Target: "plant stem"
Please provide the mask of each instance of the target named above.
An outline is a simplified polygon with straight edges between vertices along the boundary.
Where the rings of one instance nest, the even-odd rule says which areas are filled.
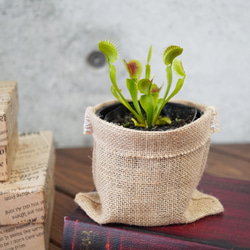
[[[145,78],[149,80],[150,78],[150,66],[148,63],[146,66],[145,74]]]
[[[169,92],[172,82],[172,62],[171,64],[167,66],[166,70],[167,76],[167,86],[164,96],[161,101],[160,105],[156,106],[158,107],[156,111],[155,112],[153,119],[153,123],[155,123],[161,112],[166,103],[165,101]]]

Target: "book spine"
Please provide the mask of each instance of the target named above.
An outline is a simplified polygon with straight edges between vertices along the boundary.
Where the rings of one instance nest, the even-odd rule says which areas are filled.
[[[149,250],[158,249],[205,249],[209,250],[222,249],[209,245],[205,245],[198,243],[177,238],[172,236],[172,237],[142,232],[139,232],[135,230],[127,230],[120,228],[116,228],[108,226],[100,226],[96,224],[92,223],[82,222],[78,220],[73,220],[69,217],[65,217],[64,220],[63,247],[64,250],[70,249],[74,250],[79,249],[124,249],[146,249],[144,250],[151,249]]]

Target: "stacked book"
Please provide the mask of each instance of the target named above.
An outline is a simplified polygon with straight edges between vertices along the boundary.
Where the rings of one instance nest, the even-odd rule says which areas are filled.
[[[72,213],[64,218],[63,250],[94,249],[141,249],[145,250],[172,249],[184,249],[201,250],[238,249],[250,249],[250,183],[245,181],[216,177],[204,174],[198,187],[198,189],[210,194],[215,194],[219,199],[225,208],[225,212],[217,215],[208,216],[193,223],[185,224],[179,224],[166,226],[148,227],[131,226],[120,224],[108,224],[100,226],[95,222],[79,207],[75,209]]]
[[[55,156],[54,152],[53,133],[48,131],[35,133],[23,134],[17,134],[17,121],[18,101],[17,84],[14,82],[0,82],[0,249],[48,249],[50,230],[52,218],[54,195],[54,183],[53,179]]]

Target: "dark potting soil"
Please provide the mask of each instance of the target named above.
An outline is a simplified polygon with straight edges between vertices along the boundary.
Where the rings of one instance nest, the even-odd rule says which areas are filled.
[[[97,111],[96,114],[102,119],[107,121],[127,128],[132,129],[147,131],[164,131],[178,128],[190,123],[201,117],[202,113],[201,111],[193,107],[181,104],[168,102],[164,107],[161,113],[161,117],[169,117],[171,120],[171,124],[161,125],[154,125],[151,129],[140,127],[135,126],[131,118],[134,118],[134,115],[125,107],[120,103],[116,103],[103,108]],[[129,104],[133,107],[132,103]]]

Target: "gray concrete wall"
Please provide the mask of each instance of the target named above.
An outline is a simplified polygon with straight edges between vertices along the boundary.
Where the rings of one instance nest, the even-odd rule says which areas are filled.
[[[231,143],[250,142],[250,100],[249,96],[250,90],[249,78],[250,62],[250,48],[249,44],[250,34],[250,1],[240,0],[225,0],[209,1],[191,0],[187,1],[181,0],[160,0],[156,1],[144,0],[133,1],[129,0],[120,1],[116,0],[82,0],[66,1],[46,0],[42,1],[28,0],[0,0],[0,80],[16,80],[19,85],[20,110],[18,119],[20,131],[54,130],[57,147],[89,146],[93,143],[91,137],[82,135],[82,129],[85,107],[113,98],[110,92],[110,83],[106,66],[99,69],[92,68],[87,62],[88,55],[97,48],[98,40],[109,38],[118,43],[121,56],[127,59],[137,58],[145,62],[149,46],[153,43],[154,51],[152,61],[152,71],[156,74],[155,81],[159,84],[166,82],[164,68],[161,59],[161,54],[166,46],[176,44],[184,48],[182,59],[187,76],[184,87],[177,97],[218,106],[220,118],[221,132],[212,137],[213,143]],[[126,72],[121,62],[117,67],[120,88],[124,90],[125,84]]]

